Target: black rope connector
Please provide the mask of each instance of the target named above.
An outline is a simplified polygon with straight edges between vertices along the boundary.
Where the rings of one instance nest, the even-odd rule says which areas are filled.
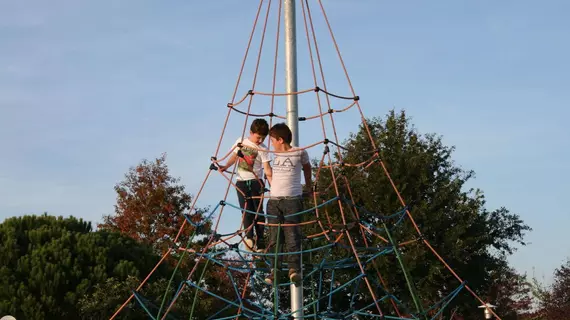
[[[330,108],[329,108],[327,112],[330,114],[334,113],[336,111],[334,109]]]
[[[237,146],[240,150],[243,146],[242,142],[238,142],[236,146]]]
[[[360,97],[359,96],[355,96],[354,99],[354,101],[359,101],[360,99]]]
[[[211,161],[217,161],[217,157],[213,156],[209,159],[211,159]]]
[[[328,144],[330,142],[328,138],[325,138],[323,142],[324,144]]]
[[[212,233],[210,236],[210,238],[214,241],[219,241],[221,238],[221,234],[216,233]]]
[[[229,248],[237,251],[239,248],[239,243],[235,243],[233,244],[229,244]]]
[[[315,92],[319,92],[320,90],[320,89],[317,85],[314,90]]]
[[[224,200],[220,200],[219,205],[224,206],[226,205],[226,202]]]
[[[213,163],[211,163],[209,169],[212,170],[218,170],[218,167]]]
[[[249,90],[248,91],[248,95],[254,95],[253,89]]]
[[[241,158],[244,158],[244,155],[242,151],[240,150],[237,151],[237,156]]]
[[[272,112],[268,114],[269,117],[273,117],[276,115]]]
[[[305,121],[306,119],[306,117],[300,117],[299,116],[298,121]]]
[[[232,108],[233,106],[233,104],[232,103],[228,103],[227,106],[228,108]]]
[[[331,151],[330,150],[328,146],[329,145],[325,146],[323,153],[324,154],[326,155],[327,154]]]

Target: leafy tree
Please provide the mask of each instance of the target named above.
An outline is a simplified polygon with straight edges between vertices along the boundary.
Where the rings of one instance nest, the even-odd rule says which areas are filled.
[[[197,234],[207,234],[210,230],[210,222],[205,220],[205,210],[199,209],[189,212],[192,202],[192,196],[184,191],[184,186],[179,183],[179,179],[170,176],[165,154],[151,162],[144,160],[135,167],[130,168],[123,180],[114,187],[117,194],[117,202],[115,206],[115,215],[107,215],[103,217],[103,223],[97,227],[117,232],[128,236],[140,242],[148,244],[154,247],[157,253],[163,253],[174,245],[173,241],[185,220],[184,215],[187,214],[195,224],[204,223],[203,227],[197,230],[191,224],[184,228],[179,238],[178,245],[185,245],[192,234],[198,230]]]
[[[489,289],[488,293],[485,297],[489,301],[493,301],[493,304],[497,306],[495,311],[502,319],[520,319],[523,315],[527,315],[533,311],[532,286],[526,279],[526,277],[517,273],[513,268],[508,266],[505,260],[501,260],[502,266],[500,265],[496,268],[490,271]]]
[[[135,167],[129,169],[124,180],[116,185],[117,201],[114,215],[103,216],[104,223],[99,225],[100,229],[118,232],[139,242],[152,246],[157,254],[163,255],[168,249],[173,249],[167,258],[171,266],[176,266],[172,283],[159,278],[157,283],[150,281],[147,288],[143,288],[143,295],[158,307],[151,312],[165,311],[160,308],[164,296],[167,304],[174,296],[175,290],[194,268],[197,260],[195,254],[182,253],[178,248],[188,247],[198,252],[202,251],[212,235],[211,222],[206,216],[207,210],[196,208],[191,212],[192,198],[185,190],[179,179],[171,176],[166,161],[166,155],[151,161],[144,160]],[[236,282],[238,288],[243,288],[244,274],[232,272],[232,278],[228,275],[228,271],[221,266],[208,261],[204,258],[200,260],[197,270],[193,272],[192,280],[199,283],[209,291],[220,296],[235,296],[235,290],[232,282]],[[194,304],[195,289],[186,286],[181,297],[176,301],[176,313],[187,316],[191,314],[199,319],[214,310],[218,311],[225,306],[225,302],[199,290]],[[102,305],[108,304],[117,305],[118,300],[122,303],[130,294],[126,291],[112,291],[121,281],[112,281],[99,286],[91,296],[92,300],[100,301]],[[102,311],[95,306],[98,304],[88,304],[85,308],[97,317]],[[186,222],[177,243],[173,241],[184,223],[186,215],[193,223]],[[105,293],[109,291],[116,292],[115,298]],[[224,255],[216,255],[219,260]],[[231,310],[226,315],[232,315]]]
[[[79,309],[79,300],[97,284],[104,282],[109,276],[124,280],[128,275],[137,276],[148,273],[159,259],[149,248],[121,235],[104,232],[92,232],[90,223],[74,218],[58,218],[45,214],[41,216],[25,216],[6,219],[0,226],[0,288],[0,314],[11,314],[20,319],[77,319],[81,317]]]
[[[376,118],[367,120],[371,136],[379,149],[381,162],[376,162],[367,168],[348,166],[336,166],[334,171],[341,193],[346,200],[342,207],[349,224],[343,226],[337,206],[330,206],[327,210],[337,231],[348,227],[356,247],[390,245],[379,238],[358,228],[351,228],[350,222],[357,222],[355,205],[359,206],[360,220],[378,228],[377,234],[388,240],[380,218],[399,212],[403,209],[382,166],[385,165],[421,232],[423,239],[419,237],[412,222],[405,216],[400,224],[395,223],[397,219],[385,221],[396,244],[412,241],[399,247],[402,260],[411,277],[411,282],[425,310],[461,285],[422,241],[426,239],[464,281],[484,299],[491,298],[487,295],[491,287],[500,285],[495,289],[505,293],[505,284],[521,287],[514,294],[523,296],[507,298],[513,301],[503,308],[507,315],[504,319],[516,319],[516,314],[527,308],[527,300],[523,297],[527,292],[519,275],[506,266],[506,257],[515,251],[514,244],[525,245],[524,234],[531,229],[515,214],[503,207],[490,211],[486,208],[483,192],[478,189],[467,189],[467,184],[474,176],[474,172],[463,170],[452,161],[453,148],[444,145],[441,137],[434,134],[421,135],[411,124],[405,113],[391,111],[385,119]],[[415,312],[415,306],[403,272],[395,255],[389,254],[376,259],[376,263],[366,265],[369,280],[373,285],[379,298],[385,295],[376,271],[382,276],[388,292],[409,303],[399,307],[403,314]],[[343,144],[344,148],[335,153],[335,160],[346,164],[369,163],[374,152],[366,128],[362,126]],[[448,319],[452,310],[466,319],[477,319],[481,317],[476,300],[466,291],[455,297],[443,314]],[[335,196],[330,170],[320,170],[317,184],[323,200]],[[349,257],[351,245],[345,238],[333,251],[333,258]],[[364,298],[369,291],[362,281],[355,301],[355,307],[369,305],[372,301]],[[337,300],[333,300],[333,309],[346,310],[350,292],[348,287]],[[359,270],[349,269],[334,276],[341,284],[358,274]],[[305,234],[315,234],[321,230],[313,225],[304,229]],[[387,299],[381,306],[393,314],[395,310]],[[314,283],[306,286],[308,297],[316,287]],[[324,257],[313,254],[313,263],[318,263]],[[325,276],[325,285],[331,281],[330,274]],[[337,151],[336,146],[329,146],[331,151]],[[322,217],[324,225],[329,223]],[[323,310],[327,304],[321,304]]]
[[[553,282],[549,287],[544,287],[534,279],[534,293],[539,301],[539,310],[534,313],[535,317],[527,319],[539,319],[543,320],[566,319],[570,313],[570,259],[565,263],[555,270]]]

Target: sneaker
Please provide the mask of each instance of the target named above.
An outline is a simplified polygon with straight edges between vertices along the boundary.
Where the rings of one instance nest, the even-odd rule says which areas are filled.
[[[273,284],[274,273],[272,269],[266,276],[264,280],[266,284],[270,285],[274,285]]]
[[[247,238],[244,239],[245,249],[247,251],[253,252],[254,250],[254,243],[253,239],[245,237]]]
[[[289,275],[290,281],[294,283],[298,283],[298,282],[302,281],[302,277],[300,272],[296,269],[290,269],[289,271]]]
[[[256,244],[256,252],[260,253],[264,253],[266,249],[265,246],[264,242],[260,241],[259,240]]]

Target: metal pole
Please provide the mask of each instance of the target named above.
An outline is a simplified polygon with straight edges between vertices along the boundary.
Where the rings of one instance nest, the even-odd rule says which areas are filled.
[[[297,61],[296,38],[295,0],[284,0],[284,13],[285,35],[285,80],[287,93],[297,92]],[[287,124],[292,132],[292,145],[299,147],[298,117],[298,99],[296,94],[287,95]],[[298,285],[294,284],[290,284],[291,302],[291,310],[293,319],[303,319],[303,286],[301,281]]]
[[[285,34],[285,67],[286,93],[297,92],[297,60],[296,37],[295,0],[284,0],[284,12]],[[297,95],[287,95],[287,109],[286,113],[287,119],[287,124],[293,133],[292,145],[299,147],[298,116],[298,99]]]

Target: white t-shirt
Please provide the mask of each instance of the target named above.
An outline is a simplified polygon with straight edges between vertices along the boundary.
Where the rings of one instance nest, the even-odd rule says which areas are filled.
[[[262,163],[268,162],[271,160],[268,153],[257,149],[263,149],[267,150],[267,147],[263,144],[257,145],[246,138],[242,139],[238,138],[232,147],[236,147],[239,142],[243,143],[241,150],[244,156],[244,158],[237,157],[238,164],[237,165],[238,169],[237,174],[237,180],[241,181],[257,179],[263,179],[263,167]],[[237,146],[233,151],[237,154],[240,149]]]
[[[302,173],[302,165],[309,163],[309,156],[305,149],[299,149],[294,147],[287,152],[278,152],[274,153],[274,160],[272,166],[272,172],[271,197],[300,196],[302,195],[301,173]]]

